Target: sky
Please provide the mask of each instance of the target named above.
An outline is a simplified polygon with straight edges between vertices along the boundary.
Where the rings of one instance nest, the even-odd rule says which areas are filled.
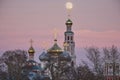
[[[2,53],[7,50],[22,49],[27,50],[30,46],[30,41],[32,38],[34,42],[33,45],[37,53],[35,54],[39,55],[42,52],[44,48],[48,49],[49,48],[53,45],[54,35],[53,36],[54,30],[55,29],[57,29],[57,34],[58,44],[63,48],[64,37],[64,33],[66,29],[66,27],[65,23],[68,18],[68,13],[65,7],[65,3],[69,1],[73,3],[73,8],[70,13],[71,17],[70,18],[73,22],[72,30],[74,31],[75,35],[76,50],[76,54],[80,56],[84,56],[85,51],[83,50],[85,47],[94,46],[102,48],[100,47],[109,47],[113,45],[118,46],[116,47],[120,48],[120,36],[119,38],[120,32],[120,0],[0,0],[0,52]]]

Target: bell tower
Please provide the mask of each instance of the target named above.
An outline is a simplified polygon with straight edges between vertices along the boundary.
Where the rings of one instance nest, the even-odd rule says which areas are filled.
[[[66,24],[66,31],[64,33],[64,37],[65,37],[64,41],[64,45],[67,45],[65,46],[64,46],[64,50],[68,51],[69,52],[72,59],[71,65],[72,63],[73,67],[76,63],[75,49],[74,35],[74,32],[72,30],[72,24],[73,24],[71,20],[69,19],[68,19],[65,24]]]

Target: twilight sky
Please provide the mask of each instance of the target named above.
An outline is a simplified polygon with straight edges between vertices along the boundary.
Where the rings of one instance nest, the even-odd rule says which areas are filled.
[[[71,1],[73,4],[73,9],[71,12],[71,19],[73,22],[73,26],[72,28],[75,33],[76,51],[78,55],[82,56],[82,54],[78,54],[78,52],[82,52],[81,48],[83,48],[87,46],[91,46],[106,47],[113,45],[113,44],[119,47],[120,47],[120,36],[119,38],[120,32],[120,0],[4,0],[0,0],[0,52],[4,52],[6,50],[23,49],[27,50],[29,48],[30,44],[30,39],[34,39],[34,46],[36,50],[36,52],[41,53],[44,47],[48,48],[52,46],[53,44],[53,34],[54,28],[56,28],[58,33],[58,42],[61,47],[62,47],[64,39],[64,32],[66,28],[65,23],[67,19],[67,12],[65,6],[66,1]]]

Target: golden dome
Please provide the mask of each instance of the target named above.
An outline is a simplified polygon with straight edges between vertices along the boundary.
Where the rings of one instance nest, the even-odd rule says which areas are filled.
[[[30,53],[35,53],[35,51],[33,47],[31,46],[28,51]]]
[[[54,54],[58,54],[63,52],[62,49],[58,46],[57,41],[58,40],[54,40],[55,42],[53,46],[49,49],[48,48],[48,53]]]
[[[30,40],[31,46],[28,51],[28,53],[33,53],[31,54],[35,53],[35,51],[33,47],[32,46],[33,40],[32,39]]]
[[[73,24],[71,20],[69,18],[66,22],[66,25],[72,25]]]

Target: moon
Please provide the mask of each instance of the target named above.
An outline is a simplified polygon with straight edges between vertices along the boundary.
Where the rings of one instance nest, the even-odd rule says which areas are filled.
[[[73,4],[71,2],[67,2],[66,5],[66,9],[71,10],[73,8]]]

